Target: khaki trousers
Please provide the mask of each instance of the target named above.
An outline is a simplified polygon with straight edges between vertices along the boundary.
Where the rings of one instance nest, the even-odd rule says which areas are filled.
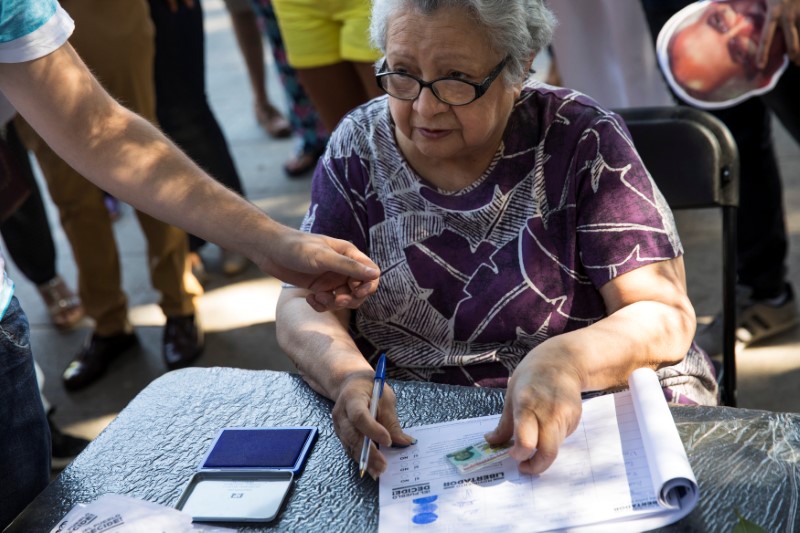
[[[127,314],[127,298],[122,288],[119,256],[109,215],[104,204],[102,191],[71,168],[52,151],[25,122],[19,119],[20,135],[28,148],[34,152],[47,182],[53,200],[59,210],[62,225],[71,245],[77,266],[79,293],[88,315],[96,321],[95,334],[110,335],[129,329]],[[69,41],[105,88],[124,105],[155,123],[155,94],[153,76],[154,32],[146,0],[62,0],[61,4],[76,22],[76,29]],[[167,317],[194,314],[196,296],[202,293],[202,288],[192,274],[187,259],[187,238],[183,231],[137,211],[138,220],[147,241],[147,252],[151,283],[161,294],[160,306]]]

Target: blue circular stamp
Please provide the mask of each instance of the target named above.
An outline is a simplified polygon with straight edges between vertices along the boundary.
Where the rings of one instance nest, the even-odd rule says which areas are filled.
[[[413,516],[412,521],[413,523],[422,525],[426,524],[430,524],[438,519],[438,515],[434,513],[430,512],[423,512]]]

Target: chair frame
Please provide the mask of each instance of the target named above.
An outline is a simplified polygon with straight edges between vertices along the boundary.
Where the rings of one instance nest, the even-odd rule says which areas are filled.
[[[737,402],[735,337],[736,323],[736,215],[739,198],[739,158],[737,146],[729,130],[720,120],[705,111],[683,106],[649,107],[622,109],[616,111],[623,119],[631,134],[632,140],[646,167],[673,210],[712,207],[720,208],[722,215],[722,255],[723,337],[721,401],[724,405],[735,407]]]

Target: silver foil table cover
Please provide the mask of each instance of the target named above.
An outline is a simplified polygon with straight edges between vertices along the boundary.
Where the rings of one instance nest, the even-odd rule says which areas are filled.
[[[193,368],[171,372],[150,383],[95,440],[5,531],[30,533],[50,530],[76,503],[92,501],[104,493],[126,494],[173,507],[220,427],[316,426],[321,431],[304,471],[296,480],[282,511],[272,524],[239,526],[239,531],[378,531],[378,485],[370,478],[359,479],[356,464],[347,457],[334,432],[330,415],[331,402],[313,392],[296,374],[223,368]],[[800,531],[800,467],[800,415],[728,408],[675,407],[671,408],[700,487],[700,501],[693,513],[664,531],[730,531],[737,521],[737,512],[769,531]],[[406,427],[502,412],[503,391],[395,381],[390,383],[397,394],[399,419]]]

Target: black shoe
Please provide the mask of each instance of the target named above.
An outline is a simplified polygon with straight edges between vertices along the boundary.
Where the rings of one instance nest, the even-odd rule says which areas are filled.
[[[184,317],[168,317],[164,330],[163,341],[163,357],[168,369],[173,370],[189,366],[199,357],[203,350],[204,346],[203,332],[195,319],[195,314]]]
[[[47,416],[49,426],[51,435],[51,470],[58,471],[64,468],[88,445],[90,441],[82,438],[63,433],[55,424],[52,420],[52,415],[55,409],[51,409]]]
[[[84,388],[98,380],[106,371],[110,363],[120,355],[138,344],[138,339],[134,333],[123,333],[111,336],[101,336],[93,334],[88,338],[81,350],[65,370],[63,374],[63,381],[66,389],[72,391]]]

